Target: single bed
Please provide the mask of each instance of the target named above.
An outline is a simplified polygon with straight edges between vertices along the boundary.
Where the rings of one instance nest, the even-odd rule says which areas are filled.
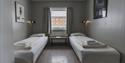
[[[99,43],[103,44],[100,46],[99,44],[99,47],[96,47],[94,44],[94,47],[90,46],[87,45],[89,47],[84,47],[82,46],[86,46],[87,41],[89,42],[89,40],[91,44],[93,40],[94,41],[97,41],[98,42],[98,41],[91,38],[85,36],[84,34],[81,33],[77,34],[73,35],[75,34],[71,34],[70,38],[69,36],[70,43],[73,49],[78,57],[78,59],[79,59],[81,63],[120,63],[120,56],[119,52],[115,49],[101,42],[100,41]]]
[[[48,40],[48,38],[49,37],[45,36],[45,34],[34,34],[32,35],[28,38],[21,41],[19,41],[15,43],[14,44],[16,50],[15,51],[15,63],[35,63],[40,55],[41,53],[44,49],[47,44]]]

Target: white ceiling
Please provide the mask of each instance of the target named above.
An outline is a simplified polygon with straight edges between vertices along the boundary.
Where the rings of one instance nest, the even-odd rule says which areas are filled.
[[[86,1],[84,0],[31,0],[34,1]]]

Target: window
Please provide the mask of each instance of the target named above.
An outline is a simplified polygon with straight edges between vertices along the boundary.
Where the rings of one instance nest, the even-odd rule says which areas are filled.
[[[51,12],[51,33],[55,35],[63,35],[67,33],[67,8],[50,8]]]

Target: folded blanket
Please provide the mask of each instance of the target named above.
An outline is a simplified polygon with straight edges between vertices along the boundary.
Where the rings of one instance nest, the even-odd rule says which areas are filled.
[[[107,46],[107,45],[101,42],[93,41],[87,41],[86,44],[83,44],[84,49],[85,48],[103,48]]]
[[[28,45],[27,46],[27,42],[22,41],[14,43],[15,49],[18,50],[28,50],[32,48]]]

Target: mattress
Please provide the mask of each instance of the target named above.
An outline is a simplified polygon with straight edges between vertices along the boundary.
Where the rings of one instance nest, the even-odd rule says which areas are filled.
[[[119,52],[115,49],[109,46],[102,48],[83,48],[82,46],[82,42],[89,40],[95,40],[93,39],[88,37],[80,36],[73,36],[69,38],[70,40],[71,45],[75,52],[81,62],[82,63],[119,63],[120,61],[120,56]]]
[[[48,39],[48,37],[31,37],[24,40],[27,42],[31,42],[29,43],[32,48],[28,50],[19,50],[15,51],[15,63],[35,63],[38,57],[43,50],[47,43]]]

